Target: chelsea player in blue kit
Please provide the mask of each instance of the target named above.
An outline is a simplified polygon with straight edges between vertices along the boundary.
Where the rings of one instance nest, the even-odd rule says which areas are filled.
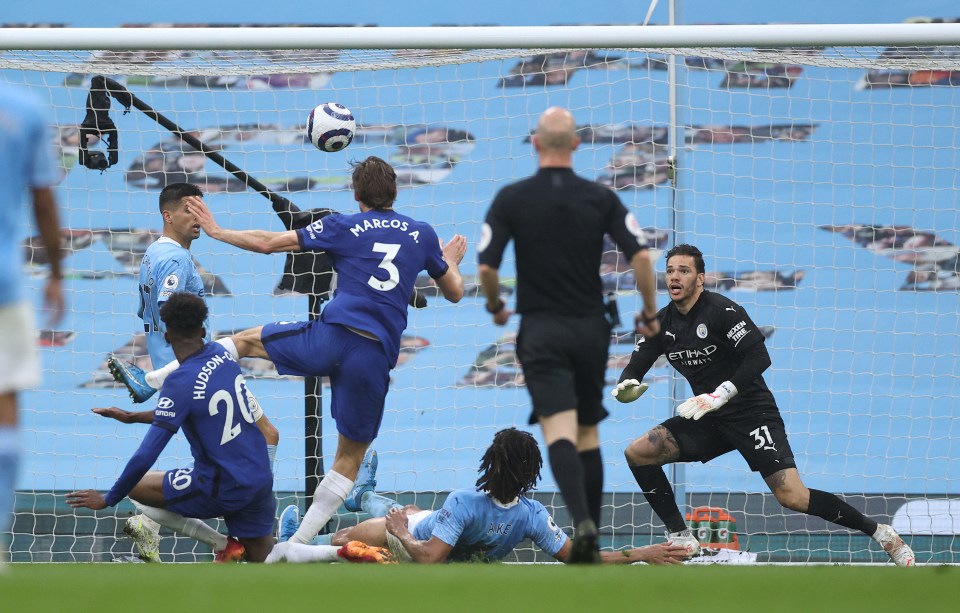
[[[155,369],[175,359],[172,347],[165,337],[165,326],[160,316],[160,309],[173,294],[183,292],[205,298],[205,287],[190,250],[193,241],[201,236],[201,228],[195,216],[186,209],[186,197],[202,198],[203,192],[195,185],[187,183],[171,183],[159,193],[159,210],[163,220],[162,236],[148,247],[140,264],[138,317],[142,319],[148,354]],[[124,530],[135,542],[141,559],[155,561],[159,559],[159,545],[158,526],[140,514],[127,519]],[[128,411],[115,407],[93,408],[94,413],[126,423],[153,423],[154,411]],[[272,467],[275,463],[279,432],[258,407],[254,418],[267,443]],[[108,360],[108,367],[118,380],[131,377],[131,373],[143,373],[138,367],[111,356]],[[136,403],[146,402],[157,390],[144,386],[131,395]]]
[[[341,530],[330,538],[331,546],[304,545],[290,542],[278,543],[267,559],[268,563],[283,561],[296,562],[330,561],[340,558],[362,562],[414,561],[420,563],[436,563],[448,561],[495,561],[503,559],[528,537],[543,551],[561,561],[569,561],[573,544],[540,502],[527,497],[538,481],[543,461],[537,442],[531,434],[511,427],[498,432],[482,457],[475,489],[462,489],[451,492],[441,509],[432,511],[412,506],[402,507],[392,500],[374,493],[377,460],[372,448],[368,453],[354,489],[348,499],[348,508],[358,506],[375,517],[354,526]],[[665,543],[621,552],[601,552],[604,563],[625,563],[643,561],[658,564],[680,563],[685,555],[685,549]],[[286,529],[281,521],[281,540]]]
[[[397,196],[396,173],[386,161],[373,156],[353,165],[352,184],[360,213],[329,216],[302,229],[279,232],[260,230],[237,231],[220,228],[202,199],[187,197],[187,209],[210,237],[247,250],[262,253],[323,250],[330,256],[338,276],[337,291],[316,322],[281,322],[253,328],[219,341],[235,357],[258,357],[272,360],[280,374],[304,376],[329,376],[331,383],[331,411],[340,434],[333,464],[315,491],[313,502],[292,541],[308,544],[339,507],[352,488],[365,452],[377,435],[382,418],[391,369],[397,364],[401,334],[407,323],[407,304],[419,272],[426,269],[448,301],[459,302],[464,290],[458,266],[466,251],[465,237],[458,235],[443,246],[431,225],[400,214],[392,208]],[[179,366],[175,361],[145,376],[154,387]]]
[[[247,388],[236,359],[220,344],[205,342],[204,322],[207,317],[207,307],[202,299],[190,293],[174,293],[161,309],[160,315],[166,326],[165,334],[182,366],[168,377],[161,391],[150,430],[112,488],[105,496],[94,490],[73,491],[66,497],[72,507],[84,507],[96,510],[115,505],[129,494],[147,516],[162,525],[210,544],[222,561],[228,553],[234,560],[245,552],[248,562],[262,562],[271,550],[275,503],[272,489],[273,479],[264,437],[254,422],[253,413],[257,403]],[[188,441],[195,461],[192,468],[148,472],[174,434],[181,428]],[[224,517],[230,536],[230,541],[199,520]]]

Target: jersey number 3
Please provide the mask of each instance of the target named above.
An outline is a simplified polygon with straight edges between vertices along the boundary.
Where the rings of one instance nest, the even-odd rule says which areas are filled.
[[[226,412],[222,436],[220,444],[224,445],[241,434],[241,424],[234,425],[234,395],[227,390],[220,388],[211,398],[209,404],[209,415],[216,416],[219,412],[219,404],[224,403]],[[243,376],[239,374],[235,380],[235,393],[243,419],[252,424],[254,420],[248,408]]]
[[[372,250],[376,253],[380,253],[384,254],[383,258],[378,267],[383,269],[388,272],[389,277],[386,281],[382,281],[371,275],[367,282],[369,286],[378,291],[390,291],[398,285],[400,278],[398,268],[393,263],[400,249],[401,245],[397,244],[386,244],[377,242],[373,244]]]

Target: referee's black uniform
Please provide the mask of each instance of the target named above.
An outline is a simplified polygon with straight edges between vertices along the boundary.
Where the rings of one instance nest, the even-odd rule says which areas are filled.
[[[609,234],[629,260],[648,245],[636,221],[610,189],[578,176],[569,168],[541,168],[535,175],[505,187],[497,194],[486,217],[479,257],[479,264],[499,268],[506,245],[512,238],[515,248],[517,275],[516,311],[522,316],[517,349],[533,404],[530,423],[536,423],[538,417],[573,409],[578,410],[578,422],[583,425],[595,425],[607,415],[601,402],[610,338],[610,327],[606,319],[600,270],[604,235]]]

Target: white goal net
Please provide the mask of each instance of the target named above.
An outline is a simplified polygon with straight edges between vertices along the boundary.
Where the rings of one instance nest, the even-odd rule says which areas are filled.
[[[402,184],[398,210],[433,224],[442,238],[464,233],[471,243],[463,267],[468,297],[449,305],[423,280],[428,308],[412,311],[376,448],[379,452],[378,490],[435,509],[448,491],[473,485],[480,457],[498,429],[526,425],[531,408],[514,348],[517,321],[497,329],[476,297],[476,246],[485,212],[498,188],[533,172],[536,162],[529,136],[541,111],[556,104],[572,111],[583,141],[575,156],[576,171],[616,190],[659,252],[684,241],[699,246],[707,257],[707,287],[742,303],[764,332],[773,364],[764,376],[778,401],[805,485],[834,493],[904,533],[921,562],[960,562],[960,434],[954,412],[960,392],[960,209],[959,205],[960,45],[959,32],[930,24],[885,39],[865,26],[847,28],[848,37],[816,42],[805,30],[776,25],[780,45],[734,42],[718,27],[717,43],[609,42],[564,42],[509,32],[496,49],[449,49],[418,32],[392,48],[269,48],[269,28],[260,28],[254,49],[214,48],[202,29],[164,29],[183,46],[109,42],[72,49],[56,44],[0,50],[2,79],[27,85],[48,102],[63,177],[58,189],[63,220],[70,313],[60,329],[42,331],[43,385],[21,397],[22,463],[10,551],[15,561],[108,560],[130,554],[131,542],[116,538],[132,504],[96,513],[69,510],[62,494],[78,488],[109,489],[145,433],[145,426],[125,425],[90,413],[94,406],[134,407],[104,367],[110,353],[149,363],[137,313],[137,270],[145,248],[159,236],[158,190],[173,182],[197,183],[224,228],[283,230],[268,201],[145,114],[113,102],[111,114],[119,132],[119,163],[101,172],[78,165],[79,131],[93,75],[110,76],[163,115],[300,208],[354,212],[348,161],[376,154],[394,165]],[[735,530],[739,547],[768,562],[880,562],[887,558],[867,537],[782,508],[736,453],[670,471],[685,511],[714,506],[713,520]],[[619,548],[658,541],[663,530],[639,492],[621,454],[630,441],[669,416],[689,391],[664,362],[649,372],[650,392],[630,406],[606,402],[612,416],[600,426],[606,491],[601,545]],[[191,249],[206,278],[213,333],[222,334],[272,321],[306,319],[308,304],[281,256],[256,255],[201,237]],[[270,363],[244,363],[253,390],[281,433],[276,487],[279,505],[304,504],[304,383],[277,376]],[[632,314],[638,306],[628,265],[610,250],[601,271],[607,291],[617,292],[624,324],[612,338],[608,379],[615,382],[633,347]],[[350,108],[359,122],[355,140],[345,152],[322,154],[305,139],[304,122],[312,107],[331,100]],[[164,560],[210,559],[207,548],[164,533]],[[27,270],[38,304],[45,263],[35,239],[25,238]],[[337,439],[324,386],[320,463],[329,466]],[[555,508],[560,525],[570,525],[547,465],[536,497]],[[156,465],[163,471],[190,463],[189,445],[178,435]],[[512,305],[515,269],[510,255],[501,269],[504,298]],[[331,527],[355,522],[359,516],[343,512]],[[469,46],[470,35],[451,30],[450,38]],[[276,47],[292,46],[285,34],[274,33]],[[146,42],[161,29],[136,32]]]

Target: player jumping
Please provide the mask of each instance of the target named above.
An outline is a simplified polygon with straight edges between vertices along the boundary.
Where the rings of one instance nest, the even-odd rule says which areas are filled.
[[[350,492],[366,450],[377,435],[381,423],[390,370],[397,364],[401,334],[407,323],[407,304],[419,272],[426,269],[448,301],[459,302],[465,289],[458,268],[466,250],[466,239],[458,234],[444,247],[430,225],[399,214],[392,208],[397,195],[396,173],[391,166],[374,155],[354,165],[352,183],[359,214],[328,216],[304,228],[281,232],[258,230],[235,231],[221,228],[200,198],[189,198],[187,207],[210,237],[247,250],[262,253],[323,250],[331,257],[339,278],[336,293],[319,320],[304,322],[281,322],[253,328],[219,341],[234,358],[257,357],[272,360],[280,374],[331,377],[331,411],[340,434],[333,464],[314,492],[314,500],[292,541],[307,543],[320,531]],[[175,361],[140,379],[135,369],[125,381],[130,388],[157,387],[179,364]]]

